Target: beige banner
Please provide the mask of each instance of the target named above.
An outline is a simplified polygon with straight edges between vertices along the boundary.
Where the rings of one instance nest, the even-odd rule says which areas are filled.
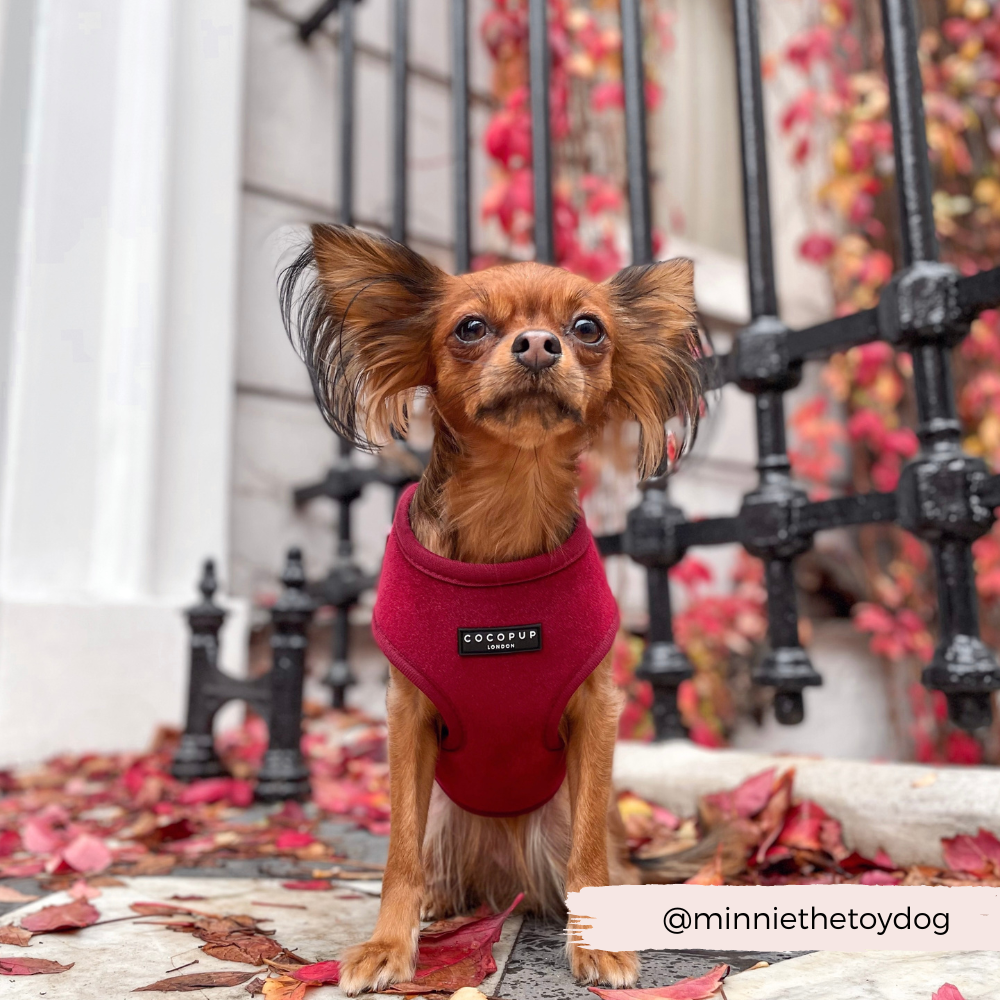
[[[611,951],[632,951],[648,949],[787,951],[823,950],[840,951],[955,951],[1000,950],[1000,889],[992,887],[867,886],[847,885],[737,886],[659,885],[588,888],[568,896],[571,935],[588,947]]]

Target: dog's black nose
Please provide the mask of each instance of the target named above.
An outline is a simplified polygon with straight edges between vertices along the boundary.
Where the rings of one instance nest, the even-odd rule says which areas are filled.
[[[517,361],[534,372],[538,372],[553,365],[562,354],[562,347],[558,338],[548,331],[532,330],[523,333],[515,338],[511,350]]]

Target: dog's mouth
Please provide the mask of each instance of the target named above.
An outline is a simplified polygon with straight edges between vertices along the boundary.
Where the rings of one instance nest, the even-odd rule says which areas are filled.
[[[581,410],[552,391],[516,389],[478,407],[474,417],[479,421],[493,421],[510,427],[525,419],[534,419],[547,431],[567,422],[582,425],[584,421]]]

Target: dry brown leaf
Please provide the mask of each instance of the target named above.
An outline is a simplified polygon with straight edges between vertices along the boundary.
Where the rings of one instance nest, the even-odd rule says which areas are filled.
[[[233,972],[224,972],[207,972],[171,977],[140,988],[135,989],[131,992],[142,992],[146,991],[161,992],[193,992],[208,988],[240,986],[252,977],[253,973]]]
[[[23,947],[27,946],[32,935],[29,930],[13,925],[2,925],[0,928],[0,944],[7,945],[14,945]]]
[[[253,997],[262,993],[265,980],[259,976],[247,982],[244,986],[244,991]]]
[[[270,977],[265,980],[262,989],[262,994],[269,1000],[304,1000],[309,984],[286,976]]]
[[[266,959],[272,959],[282,953],[283,948],[272,939],[258,933],[237,937],[230,941],[224,940],[210,940],[201,949],[207,954],[220,960],[259,966],[263,965]]]
[[[161,854],[151,854],[141,857],[128,872],[129,877],[140,876],[168,875],[177,862],[175,858],[169,855]]]
[[[0,974],[7,976],[20,976],[44,974],[55,974],[64,972],[72,968],[75,963],[71,963],[67,965],[62,965],[54,961],[36,958],[0,957]]]

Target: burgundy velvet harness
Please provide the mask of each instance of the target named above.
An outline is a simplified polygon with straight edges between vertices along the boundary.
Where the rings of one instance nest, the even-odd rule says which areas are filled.
[[[410,486],[401,497],[387,544],[372,621],[374,638],[390,661],[431,700],[447,726],[437,759],[436,780],[450,799],[467,811],[488,816],[520,815],[535,810],[554,796],[566,774],[566,751],[558,733],[559,721],[571,696],[610,650],[619,624],[619,613],[592,536],[582,517],[568,540],[555,551],[519,561],[494,564],[473,564],[442,558],[420,545],[411,528],[408,511],[417,486]]]

